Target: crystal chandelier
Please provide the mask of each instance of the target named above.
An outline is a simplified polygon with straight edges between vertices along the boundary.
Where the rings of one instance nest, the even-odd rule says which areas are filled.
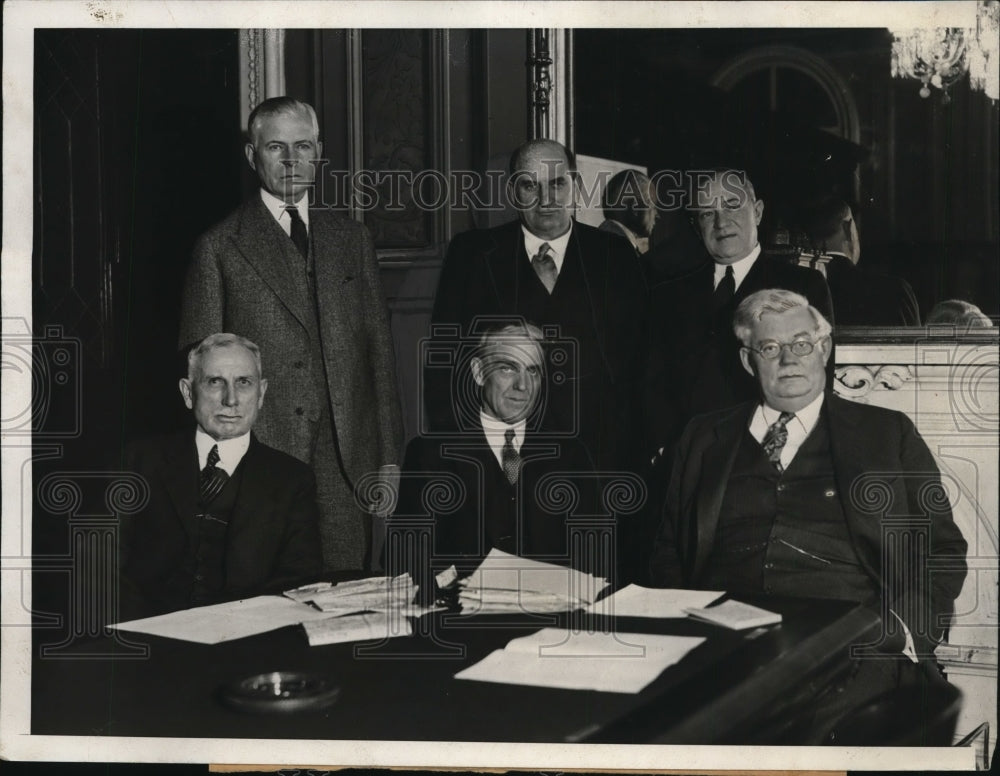
[[[922,81],[920,95],[925,98],[931,94],[931,86],[943,91],[942,103],[950,102],[948,89],[969,72],[971,88],[982,90],[993,100],[1000,98],[1000,60],[997,53],[1000,48],[1000,0],[981,0],[977,5],[977,21],[975,30],[957,27],[893,30],[892,71],[893,77],[909,77]]]

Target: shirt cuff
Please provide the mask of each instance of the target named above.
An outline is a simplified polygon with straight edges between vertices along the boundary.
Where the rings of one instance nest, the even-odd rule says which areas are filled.
[[[905,643],[902,650],[902,654],[906,656],[912,663],[918,663],[919,661],[915,651],[915,645],[911,633],[901,618],[890,608],[889,611],[898,621],[903,631],[905,638]]]

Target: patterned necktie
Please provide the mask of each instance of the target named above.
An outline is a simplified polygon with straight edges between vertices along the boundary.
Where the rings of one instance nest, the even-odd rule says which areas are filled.
[[[786,427],[789,421],[795,417],[794,413],[782,412],[777,420],[769,426],[762,443],[762,447],[769,460],[779,473],[783,472],[784,468],[780,461],[781,453],[786,443],[788,434]]]
[[[290,206],[285,209],[289,215],[291,222],[291,238],[303,258],[308,258],[308,249],[309,243],[307,229],[298,212],[298,208]]]
[[[511,485],[515,484],[518,478],[521,458],[519,453],[512,443],[515,436],[515,431],[512,427],[505,431],[505,443],[502,449],[501,457],[503,470],[508,480]]]
[[[547,290],[550,295],[557,281],[558,273],[555,262],[551,254],[551,246],[547,243],[542,243],[537,253],[531,260],[532,267]]]
[[[220,459],[218,445],[214,445],[208,454],[205,468],[201,471],[199,487],[199,504],[208,505],[218,496],[229,480],[229,475],[222,469],[216,466]]]
[[[715,289],[713,296],[713,305],[716,310],[722,309],[733,297],[735,293],[735,279],[733,267],[730,265],[726,267],[725,274]]]

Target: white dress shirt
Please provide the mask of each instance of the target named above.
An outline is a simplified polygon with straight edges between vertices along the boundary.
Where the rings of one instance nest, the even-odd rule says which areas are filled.
[[[291,237],[291,218],[286,209],[288,205],[282,200],[261,188],[260,192],[262,200],[269,211],[287,235]],[[309,224],[309,197],[304,193],[295,206],[308,232]]]
[[[795,417],[786,424],[787,439],[780,455],[780,461],[783,468],[787,469],[797,452],[817,423],[824,396],[822,391],[813,401],[795,413]],[[749,428],[751,434],[758,443],[762,443],[769,427],[780,418],[781,412],[763,403],[757,407],[751,420]]]
[[[536,255],[543,243],[548,243],[550,247],[549,255],[553,258],[558,276],[561,269],[572,230],[572,220],[568,231],[559,237],[552,239],[544,239],[535,235],[522,225],[523,238],[529,261]]]
[[[717,288],[719,284],[725,275],[727,267],[731,266],[733,270],[735,285],[734,290],[738,289],[760,254],[762,249],[758,243],[747,256],[739,260],[728,265],[725,264],[715,263],[714,270],[714,281],[713,288]]]
[[[480,416],[482,427],[488,443],[498,463],[502,468],[502,451],[506,441],[505,436],[507,430],[513,428],[515,433],[512,442],[514,449],[519,452],[524,440],[526,425],[526,419],[512,425],[492,417],[481,410]]]
[[[246,453],[250,443],[250,432],[235,438],[217,441],[210,436],[199,427],[196,431],[196,441],[199,463],[199,472],[205,468],[208,456],[213,446],[217,445],[220,459],[216,466],[222,469],[231,476]]]

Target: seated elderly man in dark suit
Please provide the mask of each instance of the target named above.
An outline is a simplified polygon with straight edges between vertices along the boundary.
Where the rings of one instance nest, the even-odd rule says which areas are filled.
[[[923,677],[915,661],[931,663],[964,580],[966,542],[957,528],[933,456],[906,414],[844,400],[825,391],[825,365],[831,351],[830,325],[803,296],[774,288],[753,293],[738,306],[734,321],[743,368],[757,380],[759,399],[692,419],[678,446],[661,525],[650,566],[652,581],[659,586],[725,590],[737,596],[766,594],[851,600],[871,606],[884,621],[878,655],[863,660],[852,682],[822,711],[828,718],[880,692]]]
[[[468,369],[464,406],[457,408],[462,432],[414,438],[407,447],[397,508],[387,524],[386,568],[395,573],[408,569],[415,579],[432,567],[436,572],[454,564],[461,574],[471,573],[493,548],[512,554],[558,563],[589,566],[585,559],[571,559],[568,538],[569,513],[593,515],[593,465],[585,447],[573,438],[543,435],[537,427],[544,412],[543,389],[545,377],[542,332],[531,324],[520,323],[494,327],[483,334],[474,355],[458,368]],[[431,528],[430,544],[415,557],[402,558],[399,537],[421,521]],[[576,498],[564,499],[568,489],[576,492]]]
[[[322,569],[314,475],[307,465],[256,440],[251,430],[267,390],[257,346],[243,337],[222,333],[208,336],[188,354],[188,376],[180,380],[180,390],[186,406],[193,411],[197,428],[133,444],[127,452],[127,467],[144,478],[150,490],[148,506],[123,525],[120,552],[122,620],[282,590],[315,579]]]

